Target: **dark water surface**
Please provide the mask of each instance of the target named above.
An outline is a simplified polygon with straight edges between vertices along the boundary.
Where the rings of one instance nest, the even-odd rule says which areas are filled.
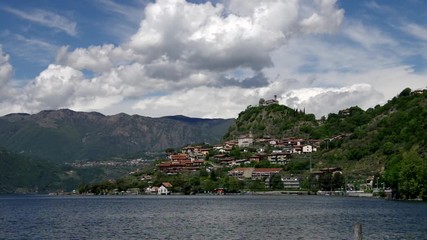
[[[390,201],[378,199],[372,199],[308,196],[109,196],[105,197],[91,196],[0,196],[0,239],[354,239],[353,227],[357,223],[363,224],[363,239],[427,239],[427,203],[417,202]]]

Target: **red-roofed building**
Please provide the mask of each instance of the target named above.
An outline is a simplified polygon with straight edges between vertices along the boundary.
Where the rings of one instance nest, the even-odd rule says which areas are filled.
[[[251,168],[247,167],[249,168],[236,168],[232,170],[229,171],[228,174],[230,176],[236,177],[240,179],[247,178],[251,178],[252,176],[253,170],[254,172],[255,168]]]
[[[279,174],[283,171],[282,170],[281,168],[236,168],[234,169],[229,171],[227,175],[232,176],[242,179],[246,178],[259,179],[267,178],[274,174]]]
[[[184,159],[182,160],[176,160],[163,162],[157,165],[160,171],[164,173],[171,174],[181,173],[186,172],[193,172],[199,170],[202,166],[204,162],[204,160],[194,160]]]
[[[282,172],[282,168],[255,168],[255,169],[252,173],[252,179],[261,179],[270,177],[274,174],[279,174]]]
[[[159,188],[158,186],[158,195],[167,195],[171,194],[171,188],[174,186],[169,182],[163,182]]]

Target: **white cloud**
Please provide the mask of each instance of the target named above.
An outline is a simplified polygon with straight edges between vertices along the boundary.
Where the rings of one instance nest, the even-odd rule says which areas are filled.
[[[39,9],[33,9],[29,11],[24,11],[8,7],[2,7],[1,9],[5,11],[13,14],[17,16],[30,21],[44,26],[62,31],[72,36],[76,36],[77,32],[76,29],[77,23],[65,17],[45,10]]]
[[[254,11],[245,16],[236,13],[240,11],[233,2],[228,5],[229,9],[220,4],[213,5],[209,2],[204,4],[194,4],[181,0],[160,0],[147,6],[139,29],[124,46],[114,46],[110,44],[80,48],[70,51],[68,47],[59,48],[56,63],[65,67],[68,66],[76,70],[89,70],[98,73],[92,78],[81,81],[79,89],[74,97],[87,105],[89,100],[94,98],[94,95],[117,97],[122,95],[122,99],[134,99],[155,96],[159,93],[167,98],[174,98],[175,92],[190,91],[206,86],[214,91],[228,92],[226,88],[237,89],[247,88],[252,90],[270,84],[261,69],[273,66],[270,57],[270,52],[286,43],[288,38],[304,32],[304,19],[310,18],[317,8],[322,18],[335,18],[334,22],[338,24],[342,18],[342,10],[335,9],[338,14],[329,16],[335,5],[335,1],[317,1],[313,4],[309,0],[303,3],[307,6],[302,7],[299,1],[284,2],[280,1],[261,1],[254,5]],[[335,24],[328,29],[320,23],[316,32],[329,32],[336,28]],[[91,92],[90,98],[84,98],[84,94],[92,88],[97,90]],[[313,22],[308,28],[312,30],[317,25]],[[108,0],[104,3],[114,3]]]
[[[148,115],[153,116],[182,115],[203,117],[206,118],[215,118],[219,117],[228,118],[235,118],[238,112],[243,111],[248,105],[257,103],[259,98],[257,92],[249,89],[243,89],[236,87],[220,88],[222,89],[202,86],[196,88],[180,90],[166,96],[161,96],[149,98],[139,101],[133,105],[134,111],[142,112]]]
[[[358,105],[359,107],[366,108],[374,106],[383,99],[383,95],[375,90],[369,84],[357,84],[346,87],[340,88],[304,88],[296,90],[292,90],[282,95],[279,99],[282,102],[286,105],[292,108],[304,109],[308,113],[314,113],[317,117],[326,116],[330,113],[336,112],[339,110]]]
[[[6,86],[4,85],[7,85],[11,77],[13,72],[13,68],[11,64],[9,62],[9,55],[8,55],[4,53],[1,44],[0,46],[0,90]]]
[[[258,1],[232,0],[219,4],[195,4],[180,0],[159,0],[146,6],[139,28],[121,45],[106,44],[73,49],[66,46],[59,48],[55,63],[50,65],[23,89],[15,89],[16,97],[0,104],[0,113],[15,110],[34,112],[45,109],[60,108],[108,112],[112,114],[123,111],[152,116],[179,114],[197,117],[235,117],[249,105],[258,103],[259,98],[270,98],[274,95],[280,96],[282,103],[302,108],[319,116],[355,105],[367,108],[389,99],[407,86],[415,88],[425,85],[425,76],[418,75],[406,64],[402,63],[402,57],[412,54],[412,47],[399,47],[400,41],[377,27],[358,20],[347,20],[340,30],[345,11],[339,9],[335,0],[292,0],[288,1],[270,0]],[[110,0],[101,0],[112,11],[116,3]],[[116,8],[116,13],[124,15],[126,8]]]
[[[412,23],[409,23],[407,24],[401,28],[404,31],[421,40],[426,41],[427,41],[427,28],[424,27],[420,25]]]
[[[124,65],[130,62],[133,62],[136,58],[133,53],[130,49],[125,50],[120,47],[114,47],[111,43],[106,45],[98,46],[91,46],[87,48],[80,48],[76,49],[72,52],[68,52],[68,46],[64,46],[59,49],[57,55],[56,59],[56,63],[66,66],[70,66],[76,69],[83,70],[88,70],[96,72],[103,72],[108,71],[113,68],[119,65]]]
[[[365,26],[362,22],[356,21],[348,21],[347,26],[343,27],[343,33],[350,39],[355,42],[360,44],[366,48],[378,47],[391,46],[396,46],[399,44],[395,40],[379,29],[371,26]]]
[[[224,71],[240,67],[247,67],[257,70],[273,66],[268,53],[286,43],[287,39],[296,34],[307,32],[323,33],[334,31],[341,22],[343,15],[343,11],[336,8],[335,1],[315,1],[314,5],[311,1],[302,1],[307,5],[303,7],[301,1],[257,1],[256,4],[252,3],[235,4],[233,0],[227,5],[230,9],[225,9],[223,4],[213,5],[209,2],[204,4],[194,4],[188,3],[183,0],[160,0],[153,4],[148,5],[145,12],[146,17],[141,23],[140,28],[136,34],[132,36],[127,46],[144,55],[149,62],[166,56],[169,61],[174,62],[178,61],[187,63],[191,68],[215,71]],[[317,9],[322,21],[309,21]],[[253,11],[249,12],[245,11],[248,4]],[[325,22],[334,23],[325,25]],[[246,15],[239,14],[244,11]]]

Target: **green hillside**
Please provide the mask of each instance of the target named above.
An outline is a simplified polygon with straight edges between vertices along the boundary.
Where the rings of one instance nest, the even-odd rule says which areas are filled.
[[[295,110],[283,105],[272,104],[267,106],[251,106],[239,114],[235,124],[231,125],[227,133],[225,134],[224,139],[227,140],[234,139],[240,135],[245,134],[252,133],[254,137],[261,137],[265,135],[278,138],[291,135],[296,136],[303,134],[306,128],[313,128],[318,126],[318,122],[315,120],[315,116],[312,114],[306,114],[302,111]]]
[[[61,171],[57,167],[44,161],[31,159],[8,151],[0,148],[0,193],[7,193],[20,192],[24,193],[33,192],[45,192],[59,187],[60,183],[59,172]]]
[[[238,118],[225,135],[225,140],[234,139],[240,135],[252,132],[257,137],[268,135],[276,138],[299,137],[323,140],[322,149],[313,155],[314,168],[332,167],[337,166],[342,167],[345,175],[353,179],[364,179],[368,176],[379,176],[381,181],[387,186],[398,189],[400,193],[409,198],[420,195],[427,196],[427,90],[413,91],[407,87],[399,95],[390,100],[383,106],[378,105],[365,111],[356,106],[330,114],[326,117],[316,121],[313,115],[293,110],[285,106],[277,105],[251,107],[240,113]]]

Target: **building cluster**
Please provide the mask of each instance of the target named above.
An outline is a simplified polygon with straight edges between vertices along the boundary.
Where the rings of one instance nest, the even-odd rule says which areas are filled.
[[[316,152],[320,145],[321,141],[312,139],[290,138],[277,139],[266,136],[262,138],[255,138],[250,134],[240,136],[235,140],[227,141],[223,144],[209,147],[195,146],[187,146],[181,149],[181,153],[174,153],[169,155],[167,160],[162,162],[158,166],[159,170],[166,174],[187,173],[199,170],[208,156],[211,161],[218,164],[223,167],[235,167],[254,162],[267,161],[274,165],[286,165],[290,160],[292,154],[306,154]],[[241,151],[246,152],[248,148],[256,149],[256,152],[252,152],[249,156],[238,160],[230,155],[230,151],[238,147]],[[210,157],[209,153],[216,153]]]
[[[266,136],[262,138],[254,139],[251,133],[247,135],[243,135],[235,140],[227,141],[221,146],[213,147],[220,153],[212,157],[214,160],[224,166],[232,167],[251,162],[259,162],[265,160],[269,161],[271,164],[280,165],[286,165],[290,159],[292,154],[308,154],[317,151],[320,147],[321,140],[294,138],[289,138],[277,139]],[[239,147],[241,149],[252,147],[256,148],[256,153],[245,159],[234,159],[227,154],[235,147]],[[271,150],[267,152],[267,148]]]
[[[195,171],[200,170],[200,168],[204,163],[204,158],[200,158],[200,160],[199,161],[199,156],[195,157],[194,158],[192,154],[184,153],[181,153],[177,154],[173,154],[169,155],[168,160],[160,163],[158,166],[159,170],[164,173],[168,174],[185,173],[190,173]]]
[[[269,181],[271,177],[275,174],[282,175],[282,168],[260,168],[246,167],[240,168],[241,167],[228,171],[228,176],[236,177],[240,180],[248,179],[255,180],[264,180],[267,188],[269,187]],[[281,180],[285,189],[300,189],[301,185],[300,178],[293,176],[289,176],[285,177],[281,177]]]
[[[241,136],[234,140],[227,141],[220,145],[210,146],[189,146],[183,147],[177,154],[176,152],[169,155],[167,160],[161,162],[157,165],[159,170],[164,173],[170,175],[181,173],[188,173],[195,172],[202,169],[206,169],[205,162],[207,159],[217,167],[234,168],[228,172],[228,175],[240,179],[267,180],[274,174],[278,174],[283,175],[281,167],[267,168],[239,167],[252,162],[268,161],[271,164],[278,166],[284,166],[290,161],[293,154],[308,154],[317,151],[320,147],[321,140],[294,138],[288,138],[278,139],[267,136],[260,138],[254,138],[250,132],[249,134]],[[296,189],[300,188],[300,179],[292,176],[282,177],[285,188],[291,188]],[[230,154],[233,149],[238,149],[243,152],[247,152],[246,157],[239,159],[234,157]],[[250,154],[247,149],[251,149]]]

